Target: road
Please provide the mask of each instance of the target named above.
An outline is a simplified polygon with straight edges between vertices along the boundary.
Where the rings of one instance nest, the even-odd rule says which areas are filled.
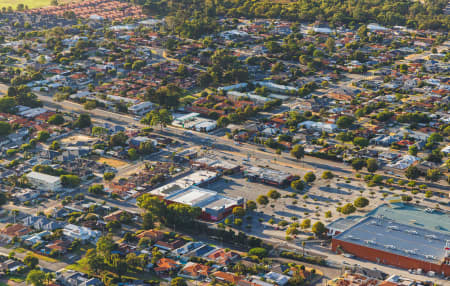
[[[181,141],[191,142],[193,145],[202,146],[209,146],[212,141],[214,144],[214,148],[220,150],[239,156],[245,156],[249,155],[261,160],[270,160],[272,164],[281,165],[308,171],[329,170],[338,175],[345,177],[350,176],[354,170],[350,166],[343,163],[319,158],[307,155],[301,159],[300,163],[294,160],[289,154],[285,153],[278,155],[269,149],[261,150],[261,147],[246,143],[239,143],[239,145],[233,140],[204,133],[193,131],[189,131],[190,134],[186,134],[186,130],[173,126],[168,126],[163,130],[155,130],[156,133]],[[79,113],[89,113],[94,121],[104,123],[113,123],[121,125],[140,127],[147,127],[134,119],[132,116],[116,113],[100,109],[89,110],[85,110],[82,105],[69,101],[57,102],[53,101],[52,97],[38,93],[37,95],[40,100],[46,103],[46,106],[63,111]],[[416,180],[418,184],[428,184],[431,191],[448,192],[448,187],[439,184]],[[385,174],[380,171],[378,173],[387,179],[392,178],[396,180],[403,176],[403,171],[399,170],[394,172],[394,175]],[[365,174],[361,170],[360,174]]]
[[[310,170],[331,170],[335,173],[342,176],[349,176],[353,171],[350,166],[341,163],[309,156],[305,156],[299,163],[294,160],[287,154],[278,155],[272,152],[259,150],[260,147],[245,143],[236,144],[233,140],[193,131],[189,131],[189,134],[183,129],[172,126],[168,126],[165,130],[159,131],[155,131],[160,134],[181,141],[189,142],[194,145],[199,145],[210,146],[212,141],[215,148],[224,152],[241,157],[251,155],[259,160],[281,165],[292,167],[295,174],[295,169]],[[128,126],[145,127],[130,116],[98,109],[92,110],[84,110],[82,105],[68,101],[58,102],[54,102],[51,97],[40,94],[37,96],[49,107],[60,110],[78,113],[87,113],[91,115],[93,121],[114,123]],[[348,265],[359,265],[363,267],[371,269],[376,268],[387,273],[395,273],[414,279],[423,280],[425,276],[414,275],[405,270],[383,265],[376,264],[371,262],[348,258],[332,253],[327,249],[319,250],[309,251],[311,252],[326,256],[328,261],[335,265],[343,266]],[[107,199],[107,204],[133,212],[139,211],[137,207],[125,202],[119,202]],[[269,241],[275,244],[284,244],[300,251],[301,247],[276,238],[270,238]],[[431,280],[445,284],[447,281],[436,278],[427,278],[427,280]],[[101,199],[88,195],[89,198],[102,203],[106,199]],[[386,177],[391,177],[384,174],[382,175]]]
[[[70,265],[66,263],[61,261],[53,262],[47,261],[43,259],[39,259],[39,266],[46,270],[54,271],[58,271]],[[27,256],[27,252],[18,252],[13,250],[15,249],[9,249],[2,246],[0,246],[0,254],[8,257],[10,252],[13,251],[15,252],[15,257],[23,261],[23,259]]]

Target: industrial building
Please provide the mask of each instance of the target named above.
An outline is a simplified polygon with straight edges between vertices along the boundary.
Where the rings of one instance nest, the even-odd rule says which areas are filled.
[[[391,206],[384,205],[376,209],[360,220],[332,238],[332,250],[338,253],[347,253],[374,262],[406,269],[412,269],[418,272],[424,272],[430,275],[441,274],[450,277],[450,234],[449,229],[450,220],[448,214],[439,211],[407,205],[399,204]],[[348,220],[350,224],[356,220]]]
[[[206,220],[217,221],[222,219],[231,213],[234,207],[239,206],[243,206],[245,200],[241,197],[237,198],[232,198],[221,195],[214,191],[194,186],[175,192],[164,199],[169,203],[177,203],[191,206],[192,207],[198,207],[202,209],[202,213],[201,218]]]
[[[49,175],[42,173],[32,171],[32,172],[28,173],[26,176],[30,183],[36,188],[41,190],[50,191],[56,191],[60,189],[62,187],[60,178],[58,177]]]

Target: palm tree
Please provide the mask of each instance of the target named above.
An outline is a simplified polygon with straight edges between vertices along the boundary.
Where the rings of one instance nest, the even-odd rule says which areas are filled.
[[[302,241],[302,254],[304,257],[305,253],[305,243],[306,245],[305,241]]]

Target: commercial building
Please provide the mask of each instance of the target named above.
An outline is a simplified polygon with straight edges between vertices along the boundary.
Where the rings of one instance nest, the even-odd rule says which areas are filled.
[[[36,188],[47,191],[56,191],[60,189],[62,187],[60,178],[58,177],[49,175],[42,173],[32,171],[32,172],[28,173],[26,176],[30,183]]]
[[[196,159],[190,161],[193,168],[205,169],[213,171],[222,172],[233,172],[231,173],[237,172],[240,170],[240,166],[236,164],[226,161],[214,158],[204,157]]]
[[[155,189],[150,192],[151,195],[157,196],[161,198],[164,198],[181,190],[183,190],[191,186],[202,186],[214,181],[219,177],[218,173],[210,171],[204,170],[200,170],[193,173],[183,177],[175,181]]]
[[[250,180],[257,181],[268,184],[273,185],[280,186],[288,184],[293,178],[291,174],[276,170],[272,169],[264,168],[253,166],[247,167],[244,171],[244,176]]]
[[[202,209],[202,213],[201,218],[206,220],[217,221],[222,219],[231,213],[233,208],[237,206],[242,206],[244,203],[244,199],[240,197],[238,198],[232,198],[221,195],[214,191],[193,186],[179,191],[169,196],[165,197],[165,200],[170,203],[177,203],[191,206],[192,207],[198,207]]]
[[[415,221],[408,219],[401,223],[386,217],[380,215],[376,217],[370,215],[348,229],[332,238],[332,250],[339,253],[345,253],[352,254],[358,257],[381,264],[385,264],[406,269],[414,269],[428,273],[431,276],[435,274],[442,274],[446,276],[450,276],[450,236],[448,231],[431,230],[429,226],[424,227]],[[448,215],[444,223],[449,223]],[[427,213],[424,213],[425,218]]]
[[[151,111],[155,108],[155,105],[151,102],[145,101],[147,102],[143,102],[130,106],[128,109],[130,112],[136,115],[143,115]]]

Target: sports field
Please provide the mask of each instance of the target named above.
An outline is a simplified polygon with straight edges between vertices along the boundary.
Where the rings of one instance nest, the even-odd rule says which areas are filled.
[[[0,0],[0,7],[8,7],[10,6],[15,10],[18,4],[24,4],[26,7],[27,5],[29,9],[41,7],[49,6],[51,2],[51,0]]]
[[[0,0],[0,8],[4,7],[8,8],[7,7],[11,6],[14,10],[16,9],[18,4],[23,4],[29,8],[30,9],[43,7],[50,6],[52,0]],[[59,5],[60,4],[66,4],[71,2],[75,2],[78,0],[58,0]]]

